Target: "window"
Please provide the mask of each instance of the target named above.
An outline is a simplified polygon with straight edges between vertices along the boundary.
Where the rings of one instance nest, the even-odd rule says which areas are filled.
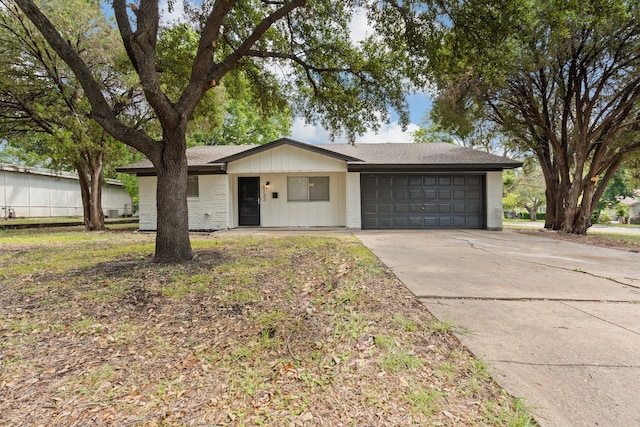
[[[200,197],[199,196],[199,183],[198,178],[200,178],[196,175],[189,175],[187,178],[187,197],[194,198]]]
[[[294,177],[287,177],[287,199],[289,202],[296,201],[302,201],[306,202],[313,201],[329,201],[329,177],[302,177],[296,176]]]

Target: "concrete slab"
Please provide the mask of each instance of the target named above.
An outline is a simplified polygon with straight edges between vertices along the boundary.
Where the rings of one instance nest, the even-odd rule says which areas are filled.
[[[488,364],[495,379],[514,396],[523,397],[542,426],[609,425],[640,426],[640,402],[637,392],[640,388],[640,254],[594,247],[512,232],[461,231],[374,232],[363,231],[355,233],[421,300],[436,317],[453,323],[460,338],[468,348]]]

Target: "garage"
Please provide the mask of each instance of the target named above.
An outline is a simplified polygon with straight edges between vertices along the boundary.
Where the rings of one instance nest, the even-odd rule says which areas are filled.
[[[361,174],[361,195],[362,229],[485,229],[485,213],[484,194],[485,178],[484,174]]]

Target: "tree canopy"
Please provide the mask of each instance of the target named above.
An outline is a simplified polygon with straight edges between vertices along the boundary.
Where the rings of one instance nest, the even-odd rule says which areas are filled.
[[[589,0],[582,2],[511,2],[517,11],[503,28],[504,36],[492,46],[475,43],[464,31],[468,17],[480,18],[472,3],[464,2],[459,9],[451,8],[452,25],[442,31],[451,41],[445,45],[436,58],[439,66],[440,102],[454,116],[473,117],[479,110],[517,145],[537,157],[545,177],[547,213],[545,227],[572,233],[585,233],[590,224],[591,214],[607,185],[624,160],[640,149],[640,29],[638,1],[620,0]],[[478,47],[482,47],[482,54],[478,56]],[[464,48],[477,46],[469,51]]]
[[[357,43],[350,39],[349,23],[356,7],[377,8],[378,2],[314,0],[291,0],[285,1],[253,0],[248,1],[222,0],[185,3],[197,40],[197,50],[182,61],[161,60],[158,49],[161,31],[159,2],[155,0],[138,0],[129,8],[125,0],[112,0],[112,6],[124,48],[148,104],[158,119],[160,131],[156,132],[119,119],[114,101],[108,96],[79,49],[67,42],[65,35],[32,0],[13,0],[42,33],[50,45],[73,72],[80,83],[91,107],[91,115],[110,135],[143,153],[154,165],[158,180],[156,199],[158,212],[155,260],[176,261],[192,258],[192,252],[188,236],[186,138],[188,124],[200,102],[210,90],[224,84],[231,88],[235,76],[241,74],[247,81],[261,106],[287,105],[310,122],[319,122],[334,133],[345,132],[351,138],[390,117],[389,106],[399,112],[401,123],[409,122],[404,95],[411,84],[406,78],[406,54],[373,35]],[[162,74],[172,67],[180,69],[173,74],[189,78],[163,85]],[[195,43],[195,38],[184,42]]]
[[[71,170],[77,172],[80,179],[86,229],[99,230],[104,228],[101,200],[103,167],[111,159],[115,160],[122,147],[93,120],[89,116],[90,106],[83,94],[83,89],[67,65],[61,61],[38,31],[11,1],[0,0],[0,48],[3,54],[0,59],[0,136],[6,139],[15,156],[57,170]],[[97,5],[88,5],[82,0],[71,0],[43,5],[53,15],[57,26],[67,35],[67,41],[79,50],[84,60],[90,65],[107,96],[121,101],[128,97],[122,84],[114,85],[116,81],[122,83],[123,70],[117,67],[125,51],[112,48],[118,39],[113,27],[102,15]]]

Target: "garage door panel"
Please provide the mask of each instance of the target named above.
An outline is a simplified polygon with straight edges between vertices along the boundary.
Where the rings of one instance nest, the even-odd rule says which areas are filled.
[[[453,225],[456,227],[464,227],[467,225],[467,221],[466,217],[455,216],[454,218],[453,216]]]
[[[433,216],[428,216],[430,217],[424,217],[423,220],[424,228],[437,228],[438,226],[438,221],[437,217]]]
[[[442,216],[438,217],[438,226],[441,228],[451,228],[453,225],[452,217],[448,216]]]
[[[453,199],[456,200],[465,200],[467,195],[465,190],[454,190],[453,193]]]
[[[468,190],[467,193],[467,199],[470,200],[480,200],[481,198],[481,192],[478,190]]]
[[[422,216],[416,216],[418,217],[413,216],[415,217],[409,217],[408,221],[408,225],[412,227],[413,228],[420,228],[422,225]]]
[[[456,186],[466,186],[467,184],[466,176],[454,176],[453,179],[453,185]]]
[[[449,176],[439,176],[437,180],[437,185],[441,186],[445,186],[451,185],[451,177]]]
[[[400,214],[404,214],[409,212],[409,205],[407,204],[394,204],[394,212]]]
[[[422,186],[422,180],[421,176],[410,176],[409,179],[409,185],[414,186]]]
[[[478,217],[470,216],[466,218],[468,228],[482,228],[483,224]]]
[[[478,228],[484,227],[484,175],[460,175],[378,174],[362,174],[361,179],[362,208],[363,216],[363,228],[380,229]]]
[[[447,203],[439,203],[438,205],[437,212],[442,213],[450,213],[451,211],[451,204]]]
[[[393,218],[391,217],[381,217],[383,218],[379,218],[379,226],[382,228],[393,228],[394,223],[393,222]]]
[[[403,190],[394,190],[393,195],[394,201],[403,201],[408,199],[407,195],[407,191]]]
[[[443,199],[447,200],[451,199],[451,190],[447,189],[438,189],[437,193],[438,195],[438,199],[443,200]]]
[[[424,210],[422,203],[412,203],[410,204],[409,205],[409,212],[412,213],[422,213]]]
[[[483,212],[483,208],[481,203],[470,203],[467,205],[468,213],[475,214],[477,215],[482,213]]]
[[[467,211],[467,205],[463,203],[456,203],[452,204],[452,212],[455,213],[459,214],[460,213],[466,213]]]
[[[472,186],[476,186],[480,187],[482,184],[482,176],[478,175],[471,175],[467,177],[467,185]]]
[[[437,184],[437,177],[435,176],[423,176],[422,179],[422,185],[425,186],[436,186]]]
[[[409,190],[409,200],[423,200],[424,198],[424,194],[421,188],[419,189],[413,189]]]
[[[407,228],[408,226],[408,219],[405,217],[395,217],[393,220],[394,229],[395,228]]]
[[[394,186],[407,186],[409,183],[409,177],[407,176],[395,176],[392,181]]]

